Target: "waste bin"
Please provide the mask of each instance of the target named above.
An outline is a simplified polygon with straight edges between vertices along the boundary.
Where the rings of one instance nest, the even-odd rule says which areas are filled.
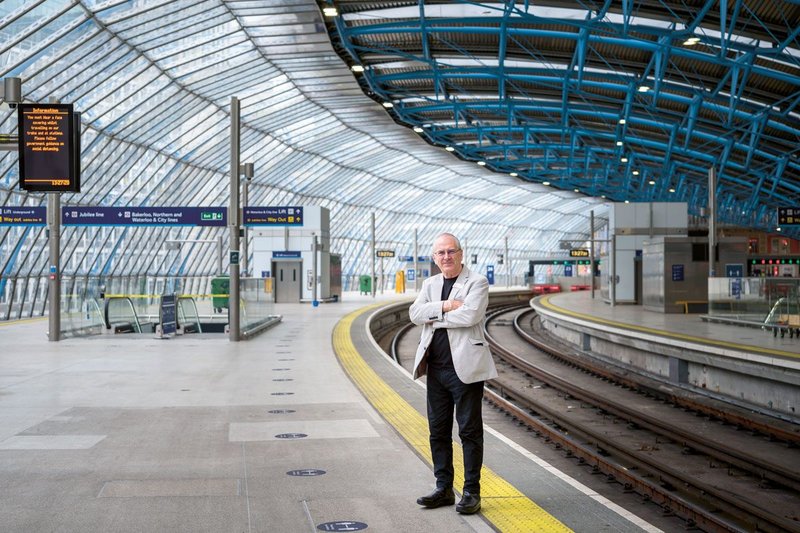
[[[227,309],[229,305],[230,280],[229,276],[212,278],[211,283],[212,305],[214,312],[220,313],[223,309]]]
[[[371,294],[372,290],[371,277],[368,275],[361,275],[359,278],[359,288],[360,294]]]

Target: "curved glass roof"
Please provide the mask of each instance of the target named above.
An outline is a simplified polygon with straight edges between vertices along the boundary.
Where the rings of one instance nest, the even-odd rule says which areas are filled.
[[[507,237],[511,257],[528,258],[557,250],[559,239],[587,239],[590,209],[602,210],[600,200],[523,181],[489,170],[426,143],[414,132],[393,122],[385,108],[365,96],[349,68],[333,51],[320,9],[313,1],[189,0],[38,0],[6,0],[0,3],[0,77],[21,77],[26,102],[69,101],[82,113],[82,193],[62,195],[62,205],[141,206],[220,206],[228,204],[230,103],[232,95],[241,100],[241,161],[255,163],[255,177],[250,188],[250,205],[321,205],[331,210],[332,251],[342,254],[344,275],[369,273],[370,212],[376,214],[378,247],[392,247],[401,255],[412,255],[414,229],[418,229],[422,254],[437,233],[450,230],[466,241],[470,253],[478,254],[480,268],[502,251]],[[128,275],[208,275],[216,272],[216,257],[199,243],[176,255],[153,244],[170,239],[215,239],[222,230],[211,228],[130,228],[64,227],[62,238],[62,269],[65,274]],[[4,279],[44,276],[48,264],[43,227],[0,227],[0,271]],[[0,150],[0,206],[45,206],[45,195],[19,191],[17,152]],[[16,134],[16,113],[0,108],[0,133]],[[514,275],[522,275],[528,263],[514,262]]]

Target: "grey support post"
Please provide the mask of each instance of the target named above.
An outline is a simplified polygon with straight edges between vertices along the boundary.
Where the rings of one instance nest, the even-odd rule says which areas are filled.
[[[708,228],[709,256],[709,278],[716,277],[716,188],[716,174],[715,170],[712,166],[708,172],[709,217]]]
[[[60,193],[50,191],[47,195],[47,223],[49,246],[49,259],[50,267],[48,287],[49,319],[49,330],[48,335],[49,341],[59,341],[61,328],[60,314],[61,310],[61,290],[60,245],[61,218]]]
[[[318,237],[315,233],[313,236],[312,253],[312,306],[317,304],[318,300],[317,285],[317,259],[318,241]]]
[[[48,206],[47,213],[49,240],[49,253],[50,265],[48,295],[49,303],[49,330],[48,335],[49,341],[60,341],[61,319],[61,299],[60,237],[61,229],[61,213],[60,192],[48,192],[47,197]],[[50,97],[47,102],[56,104],[60,101],[55,97]],[[15,89],[12,83],[12,91]],[[21,91],[21,87],[16,88]],[[80,121],[77,126],[80,127]]]
[[[222,276],[224,272],[224,241],[222,236],[220,235],[217,241],[217,275]]]
[[[374,299],[376,292],[375,282],[376,267],[375,263],[376,261],[376,249],[375,226],[375,216],[374,211],[371,215],[371,295]]]
[[[419,273],[418,258],[418,231],[416,228],[414,231],[414,246],[413,250],[414,258],[413,256],[414,272],[414,287],[415,291],[419,291],[418,284]]]
[[[249,203],[249,185],[254,175],[254,163],[245,163],[241,165],[241,173],[245,178],[242,184],[242,208],[248,207]],[[242,225],[242,245],[241,270],[247,276],[253,277],[253,273],[249,272],[248,253],[248,231],[247,226]]]
[[[594,210],[590,210],[590,215],[590,272],[591,294],[591,298],[594,299],[595,297],[595,237],[594,239],[595,231],[595,227]]]
[[[511,260],[509,255],[508,242],[508,238],[507,235],[504,239],[504,248],[506,267],[506,288],[510,288],[511,284],[511,275],[512,269]]]
[[[240,341],[239,278],[239,262],[238,257],[240,245],[239,230],[239,184],[240,166],[239,162],[240,154],[240,104],[237,97],[231,97],[231,141],[230,145],[231,153],[230,169],[231,173],[230,182],[230,199],[228,217],[228,223],[230,236],[229,257],[230,264],[229,269],[230,274],[229,287],[229,341]]]

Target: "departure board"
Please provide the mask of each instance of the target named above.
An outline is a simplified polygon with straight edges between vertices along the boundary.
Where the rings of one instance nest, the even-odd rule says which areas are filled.
[[[18,108],[19,128],[19,146],[20,188],[29,191],[52,192],[80,192],[79,137],[76,133],[75,117],[72,104],[20,104]]]

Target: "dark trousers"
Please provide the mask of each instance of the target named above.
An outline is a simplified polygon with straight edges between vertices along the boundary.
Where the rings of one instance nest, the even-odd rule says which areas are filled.
[[[480,473],[483,457],[482,401],[484,381],[464,385],[453,369],[427,369],[427,406],[431,448],[437,487],[442,488],[452,487],[454,478],[452,436],[454,407],[463,449],[464,475],[464,490],[476,495],[480,494]]]

